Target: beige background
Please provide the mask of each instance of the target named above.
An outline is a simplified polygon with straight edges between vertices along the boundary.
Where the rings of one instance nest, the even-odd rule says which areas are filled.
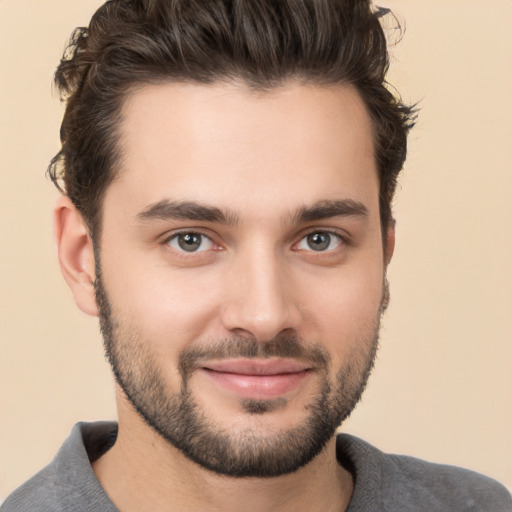
[[[386,316],[378,365],[364,400],[343,429],[369,440],[386,451],[405,453],[472,468],[490,475],[512,488],[512,175],[511,166],[512,2],[508,0],[381,0],[406,21],[407,34],[396,51],[391,76],[407,101],[422,100],[421,120],[411,136],[410,153],[395,208],[398,224],[397,251],[390,270],[393,302]],[[56,194],[44,176],[45,165],[57,150],[61,108],[50,87],[51,77],[71,28],[87,21],[100,0],[0,0],[0,259],[1,354],[0,363],[0,498],[50,460],[75,421],[114,418],[113,389],[95,321],[78,312],[59,273],[51,237],[51,210]]]

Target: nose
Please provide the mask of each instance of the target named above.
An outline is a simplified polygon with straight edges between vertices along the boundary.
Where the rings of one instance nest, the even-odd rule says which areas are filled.
[[[262,343],[269,341],[281,333],[288,331],[297,331],[301,318],[298,300],[294,293],[293,281],[285,261],[277,256],[272,251],[260,250],[240,258],[232,265],[228,276],[227,293],[223,302],[222,319],[224,327],[231,332],[241,336],[250,337]]]

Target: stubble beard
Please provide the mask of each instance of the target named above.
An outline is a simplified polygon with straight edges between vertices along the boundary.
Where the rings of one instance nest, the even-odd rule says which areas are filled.
[[[178,369],[181,376],[181,389],[174,392],[168,388],[160,365],[148,348],[152,344],[146,343],[132,330],[123,327],[119,318],[115,318],[98,268],[95,288],[105,352],[116,380],[134,409],[152,429],[191,460],[203,467],[218,474],[233,477],[272,477],[293,472],[313,460],[322,450],[340,425],[351,413],[360,399],[374,364],[377,351],[381,310],[370,333],[356,343],[357,351],[347,357],[347,362],[337,371],[332,383],[329,377],[331,362],[329,354],[321,345],[302,342],[296,335],[280,336],[264,344],[249,338],[236,337],[183,350],[180,355]],[[195,400],[188,383],[197,366],[195,362],[225,357],[263,358],[274,357],[294,358],[313,364],[319,384],[317,390],[305,408],[306,416],[300,424],[287,430],[261,431],[249,427],[242,431],[224,428],[211,421]],[[244,400],[241,405],[246,415],[264,415],[287,404],[278,400]]]

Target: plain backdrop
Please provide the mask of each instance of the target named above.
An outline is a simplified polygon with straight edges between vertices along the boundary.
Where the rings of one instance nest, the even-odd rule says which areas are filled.
[[[395,202],[397,222],[397,250],[390,269],[392,300],[385,317],[379,358],[364,399],[342,429],[371,441],[385,451],[410,454],[432,460],[465,466],[493,476],[512,489],[512,173],[511,168],[512,120],[512,1],[506,0],[384,0],[380,3],[392,8],[407,28],[403,41],[394,48],[390,79],[408,103],[420,100],[421,112],[418,124],[411,135],[409,156]],[[62,109],[51,87],[51,78],[72,28],[87,23],[100,0],[0,0],[0,340],[0,498],[4,496],[51,459],[76,421],[115,418],[113,386],[103,352],[96,319],[84,316],[75,306],[59,272],[52,239],[51,210],[57,194],[43,174],[49,160],[59,148],[58,133]]]

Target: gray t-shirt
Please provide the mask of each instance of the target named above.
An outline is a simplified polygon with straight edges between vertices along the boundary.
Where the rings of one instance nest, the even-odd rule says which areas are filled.
[[[464,469],[431,463],[410,457],[385,454],[362,440],[342,433],[337,439],[337,455],[339,462],[354,475],[355,487],[347,512],[512,512],[512,497],[503,486],[490,478]],[[0,509],[1,512],[82,512],[91,511],[114,512],[118,511],[96,478],[90,464],[108,450],[115,442],[117,434],[117,424],[112,422],[78,423],[51,463],[11,494]]]

